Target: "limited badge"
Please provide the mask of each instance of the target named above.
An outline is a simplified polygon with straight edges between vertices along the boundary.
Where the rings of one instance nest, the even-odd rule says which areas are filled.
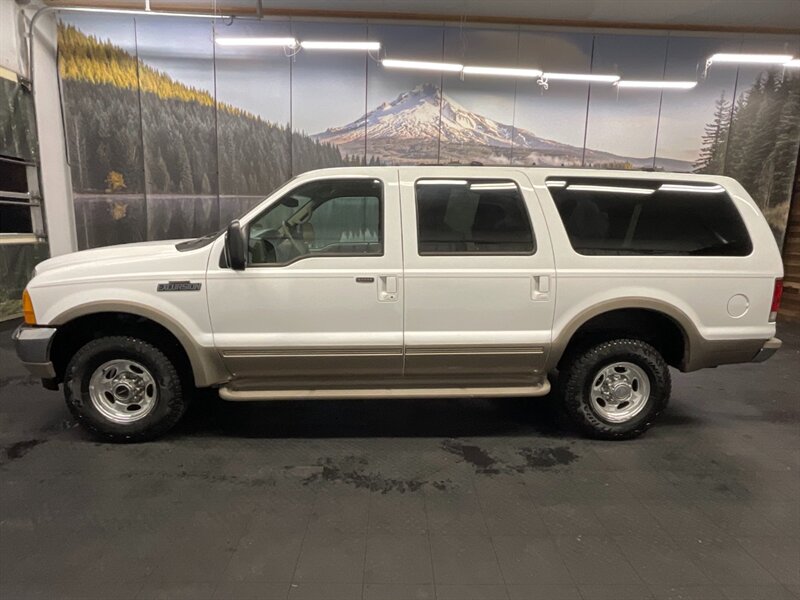
[[[169,281],[171,282],[157,284],[157,292],[170,292],[193,291],[199,291],[202,285],[201,283],[186,281]]]

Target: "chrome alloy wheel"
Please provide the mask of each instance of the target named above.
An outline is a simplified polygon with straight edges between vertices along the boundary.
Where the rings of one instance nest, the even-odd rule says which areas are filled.
[[[635,417],[646,406],[650,393],[650,380],[644,370],[635,364],[628,362],[616,362],[602,368],[596,374],[593,380],[591,391],[591,401],[592,407],[598,416],[610,423],[624,423]]]
[[[155,406],[158,396],[157,384],[149,370],[139,363],[128,359],[116,359],[104,363],[95,370],[89,381],[89,393],[93,406],[109,421],[120,424],[125,424],[140,420],[149,414]]]

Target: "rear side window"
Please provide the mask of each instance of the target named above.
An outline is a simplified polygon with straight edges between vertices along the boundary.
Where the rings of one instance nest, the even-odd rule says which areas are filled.
[[[723,187],[715,184],[692,182],[568,177],[546,179],[546,185],[554,200],[573,247],[580,254],[593,255],[745,256],[752,252],[752,244],[741,216]]]
[[[535,253],[535,242],[528,213],[520,191],[515,182],[509,180],[421,179],[416,182],[416,196],[418,227],[418,251],[420,255],[529,255]]]

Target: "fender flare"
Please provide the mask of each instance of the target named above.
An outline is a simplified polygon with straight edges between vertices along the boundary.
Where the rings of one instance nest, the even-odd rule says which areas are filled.
[[[671,304],[653,298],[632,296],[609,299],[593,305],[581,311],[570,319],[553,339],[549,356],[547,368],[551,369],[555,367],[561,359],[565,350],[575,334],[582,326],[595,317],[617,310],[632,309],[648,310],[659,313],[668,318],[676,324],[681,332],[684,340],[684,355],[681,367],[683,369],[692,363],[692,350],[702,346],[703,338],[692,320],[685,312]]]
[[[156,310],[149,306],[134,302],[115,300],[89,302],[69,309],[50,320],[50,325],[56,327],[63,325],[77,318],[103,313],[125,313],[141,317],[152,321],[168,330],[178,341],[186,353],[192,369],[195,383],[198,387],[205,387],[226,382],[230,379],[230,375],[225,368],[219,355],[214,348],[207,348],[198,345],[192,335],[179,324],[161,312]]]

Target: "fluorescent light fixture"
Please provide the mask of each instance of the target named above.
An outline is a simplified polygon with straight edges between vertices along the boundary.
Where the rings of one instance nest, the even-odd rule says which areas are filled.
[[[711,56],[708,60],[708,64],[715,63],[765,64],[785,64],[793,59],[793,55],[773,54],[755,54],[733,53],[718,53]]]
[[[301,41],[300,46],[304,49],[337,50],[368,51],[377,51],[381,47],[380,42],[374,41]]]
[[[546,72],[541,76],[547,80],[553,80],[574,81],[615,83],[620,80],[620,76],[616,75],[587,74],[567,73],[552,73]]]
[[[287,37],[216,37],[215,41],[218,45],[225,46],[268,46],[273,47],[278,46],[295,48],[299,42],[295,38]]]
[[[546,187],[562,188],[566,186],[567,182],[563,180],[549,180],[545,182]]]
[[[469,181],[461,179],[421,179],[416,182],[417,185],[467,185]]]
[[[56,10],[63,11],[74,12],[97,13],[114,14],[147,16],[170,17],[184,17],[214,19],[232,19],[232,15],[196,13],[165,12],[149,10],[123,9],[98,8],[84,7],[63,7],[59,6]]]
[[[666,89],[692,89],[697,85],[697,81],[656,81],[652,80],[646,81],[628,80],[622,79],[615,84],[621,88]]]
[[[542,75],[542,71],[537,69],[519,68],[496,67],[476,66],[463,66],[463,74],[487,75],[494,76],[525,77],[535,78]]]
[[[633,194],[642,195],[649,195],[655,193],[655,189],[628,187],[621,187],[598,185],[571,184],[566,189],[570,191],[585,191],[611,193]]]
[[[800,67],[800,58],[795,58],[783,64],[784,68],[785,67],[795,68]]]
[[[669,191],[695,193],[719,193],[724,191],[723,187],[719,185],[698,185],[676,184],[662,184],[657,191]]]
[[[463,70],[463,65],[460,64],[450,63],[419,61],[414,61],[391,59],[383,59],[382,63],[384,67],[392,68],[411,69],[439,71],[455,72],[459,72]]]
[[[470,190],[474,190],[478,191],[483,190],[516,190],[517,188],[516,184],[512,182],[498,182],[492,183],[488,182],[486,183],[474,183],[470,185]]]

